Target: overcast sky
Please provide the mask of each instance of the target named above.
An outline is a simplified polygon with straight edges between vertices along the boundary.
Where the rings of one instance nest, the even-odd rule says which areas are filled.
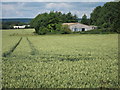
[[[106,2],[113,1],[115,0],[2,0],[2,2]]]
[[[74,1],[81,1],[81,2],[70,2],[70,1],[73,1],[73,0],[56,0],[56,1],[59,1],[59,2],[54,2],[55,0],[29,0],[29,2],[27,0],[23,0],[23,1],[26,1],[26,2],[18,2],[19,0],[4,0],[4,2],[3,1],[1,2],[2,3],[2,18],[34,18],[36,15],[40,14],[40,13],[49,12],[54,10],[54,11],[61,11],[62,13],[66,13],[70,11],[72,14],[76,14],[80,18],[83,16],[83,14],[86,14],[87,16],[90,17],[90,13],[94,10],[95,7],[97,7],[97,6],[103,6],[105,4],[105,2],[102,2],[103,0],[84,0],[84,2],[82,2],[83,0],[74,0]],[[104,0],[105,1],[107,2],[107,1],[112,1],[112,0]],[[53,1],[53,2],[45,2],[45,1]],[[94,1],[101,1],[101,2],[94,2]],[[33,1],[39,1],[39,2],[33,2]],[[91,1],[91,2],[85,2],[85,1]],[[17,1],[17,2],[13,2],[13,1]],[[40,2],[40,1],[44,1],[44,2]],[[60,2],[60,1],[64,1],[64,2]],[[69,1],[69,2],[65,2],[65,1]],[[22,0],[19,1],[22,1]]]

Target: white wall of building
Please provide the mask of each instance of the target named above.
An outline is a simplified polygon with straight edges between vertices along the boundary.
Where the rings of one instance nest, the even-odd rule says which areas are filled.
[[[20,26],[13,26],[14,29],[23,29],[27,26],[28,27],[30,27],[30,25],[24,25]]]
[[[69,25],[70,30],[74,31],[72,32],[79,31],[84,31],[82,30],[86,31],[91,30],[97,28],[93,26],[90,26],[82,24],[76,23],[78,24]]]

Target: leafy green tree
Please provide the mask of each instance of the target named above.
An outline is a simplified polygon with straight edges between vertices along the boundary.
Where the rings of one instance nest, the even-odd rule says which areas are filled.
[[[81,23],[88,25],[89,23],[88,19],[87,18],[86,14],[85,14],[82,16]]]
[[[42,31],[38,31],[39,36],[40,35],[43,35],[47,33],[48,31],[48,29],[44,27],[42,27],[38,28]]]
[[[70,12],[66,14],[62,14],[61,12],[57,12],[56,10],[56,12],[52,11],[49,13],[45,13],[37,15],[31,22],[31,26],[35,28],[36,33],[37,33],[41,35],[41,34],[54,33],[52,32],[58,33],[62,31],[63,31],[62,24],[62,23],[71,22],[77,22],[77,16],[76,15],[72,15],[71,12]]]
[[[120,23],[119,25],[120,21],[119,19],[120,15],[120,2],[107,2],[107,3],[102,6],[103,7],[100,6],[96,7],[91,14],[90,21],[91,19],[91,24],[99,26],[110,30],[113,32],[114,31],[115,32],[119,32],[119,27]]]
[[[103,26],[103,28],[109,28],[110,26],[110,24],[109,23],[105,23],[101,26]]]
[[[95,8],[91,14],[90,20],[91,18],[91,24],[95,25],[99,25],[98,22],[98,20],[100,16],[101,8],[103,7],[99,6]]]

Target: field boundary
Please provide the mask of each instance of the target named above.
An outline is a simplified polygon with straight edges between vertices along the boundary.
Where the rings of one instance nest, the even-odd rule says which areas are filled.
[[[30,40],[29,41],[28,37],[26,37],[27,40],[32,51],[31,50],[31,55],[35,55],[39,53],[39,52],[34,46]]]
[[[22,39],[22,36],[19,41],[8,51],[2,54],[3,57],[5,57],[9,56],[13,53],[16,48],[20,43]]]

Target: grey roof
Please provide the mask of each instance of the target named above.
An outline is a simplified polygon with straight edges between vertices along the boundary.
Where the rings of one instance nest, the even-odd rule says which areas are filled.
[[[61,25],[67,25],[71,27],[72,25],[72,27],[81,28],[87,28],[98,27],[96,26],[91,26],[79,23],[64,23]]]

